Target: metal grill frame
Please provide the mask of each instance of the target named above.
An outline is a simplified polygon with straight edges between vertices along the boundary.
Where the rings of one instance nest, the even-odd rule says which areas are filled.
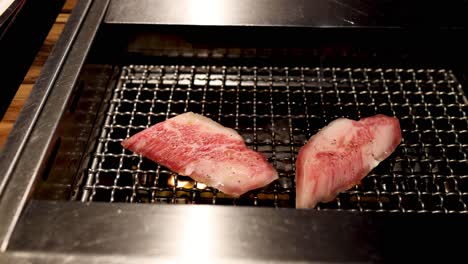
[[[245,263],[280,263],[298,261],[339,261],[372,262],[388,260],[402,261],[441,258],[461,259],[465,257],[463,248],[456,238],[468,236],[465,226],[468,215],[446,214],[442,215],[402,214],[381,215],[309,210],[276,210],[272,208],[239,208],[216,206],[185,206],[59,201],[36,200],[32,195],[38,181],[43,180],[53,158],[49,151],[57,137],[65,135],[73,136],[79,134],[79,130],[59,131],[64,113],[80,94],[75,89],[84,64],[99,62],[112,64],[125,62],[134,63],[147,63],[149,58],[133,60],[133,56],[127,58],[126,50],[114,49],[128,47],[129,40],[123,33],[158,24],[165,29],[185,18],[179,11],[168,17],[166,13],[153,11],[176,7],[172,1],[140,1],[136,2],[103,0],[99,1],[83,0],[78,2],[34,89],[15,126],[0,158],[0,262],[99,263],[104,259],[116,263],[128,263],[159,260],[168,262],[182,248],[200,245],[205,251],[216,255],[188,254],[190,260],[217,260],[228,263],[241,259]],[[390,21],[381,21],[383,40],[370,32],[359,34],[371,22],[366,15],[364,24],[352,26],[346,35],[353,38],[343,38],[334,28],[331,33],[340,42],[359,40],[367,46],[375,47],[378,40],[393,48],[412,46],[417,48],[416,57],[392,56],[384,50],[385,57],[395,58],[388,64],[374,56],[364,59],[364,64],[354,64],[352,56],[338,61],[337,65],[370,65],[382,67],[397,60],[397,65],[449,65],[454,71],[466,69],[465,51],[460,31],[448,36],[434,30],[444,22],[439,20],[420,31],[411,25],[420,24],[421,20],[408,24],[392,15]],[[256,45],[252,37],[245,38],[244,30],[251,29],[256,37],[264,24],[276,25],[266,42],[281,49],[295,43],[304,44],[300,39],[278,38],[295,21],[303,22],[307,28],[315,28],[317,16],[295,16],[296,12],[284,12],[282,1],[265,1],[256,8],[263,11],[274,10],[284,15],[278,16],[273,14],[266,20],[258,16],[258,12],[243,12],[235,7],[230,15],[234,24],[247,16],[254,21],[237,34],[227,33],[233,40],[244,39],[243,44]],[[390,34],[396,30],[384,30],[389,26],[388,22],[396,22],[402,26],[400,32],[421,32],[409,41],[405,36],[414,34]],[[296,1],[288,6],[300,11],[309,9],[321,12],[308,1]],[[149,15],[145,17],[147,23],[134,25],[126,31],[121,29],[132,24],[131,17],[141,18],[142,9]],[[457,176],[458,189],[464,194],[465,178],[456,173],[459,168],[455,166],[454,171]],[[186,28],[199,37],[200,26],[192,20]],[[208,43],[222,38],[217,34],[198,38]],[[84,147],[72,150],[82,154],[86,160],[91,150]],[[73,175],[62,174],[62,179],[83,176],[80,169]],[[101,126],[100,118],[106,111],[93,112],[97,115],[96,125]],[[212,236],[204,231],[209,231],[222,238],[213,243]],[[230,1],[230,5],[248,7],[237,0]],[[173,61],[189,63],[193,60],[178,57]],[[152,48],[157,47],[145,37],[142,41]],[[465,87],[467,75],[457,75]],[[464,120],[450,119],[456,128]],[[459,139],[464,149],[464,133],[458,133]],[[197,57],[196,62],[208,63],[204,58]],[[162,64],[165,58],[150,58]],[[225,33],[216,26],[213,33]],[[299,30],[296,35],[300,36],[309,31]],[[460,148],[459,143],[445,149]],[[444,133],[438,133],[442,141],[446,138]],[[397,45],[405,38],[406,45]],[[446,131],[444,124],[435,123]],[[344,21],[338,15],[334,21]],[[303,63],[313,63],[307,57]],[[330,5],[337,5],[331,1],[324,1]],[[397,251],[403,254],[386,254]],[[90,109],[80,104],[81,109]],[[382,9],[377,13],[388,13]],[[241,64],[250,62],[242,59]],[[287,62],[293,62],[288,55]],[[129,8],[121,8],[124,3]]]
[[[272,206],[277,207],[294,207],[294,163],[299,148],[317,131],[335,118],[344,117],[355,119],[380,113],[398,117],[402,125],[403,141],[393,155],[384,161],[365,178],[361,184],[339,195],[335,201],[317,206],[318,210],[333,210],[402,212],[468,213],[468,117],[468,101],[452,71],[443,69],[400,69],[279,67],[167,65],[131,65],[123,67],[119,83],[114,91],[83,189],[81,201],[197,203]],[[117,146],[122,140],[151,125],[187,111],[203,114],[222,124],[238,131],[244,138],[248,146],[265,154],[278,170],[281,178],[263,189],[253,191],[237,199],[230,198],[212,188],[206,188],[186,177],[180,177],[154,163]],[[178,186],[182,179],[188,186]],[[172,186],[166,183],[172,176]]]

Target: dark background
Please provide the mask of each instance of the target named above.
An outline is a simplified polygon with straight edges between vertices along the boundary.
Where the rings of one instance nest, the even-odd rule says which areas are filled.
[[[66,0],[16,0],[17,9],[7,11],[0,19],[0,78],[1,82],[0,89],[0,119],[2,119],[9,105],[35,57]]]

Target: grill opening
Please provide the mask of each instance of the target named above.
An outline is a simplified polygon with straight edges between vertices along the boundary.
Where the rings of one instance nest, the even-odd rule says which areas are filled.
[[[289,207],[295,207],[295,160],[299,150],[314,133],[338,117],[357,119],[379,113],[399,117],[403,134],[403,141],[393,154],[366,176],[360,184],[338,195],[334,201],[317,205],[319,210],[346,210],[357,211],[404,212],[467,213],[468,195],[468,121],[467,117],[468,103],[460,84],[451,70],[444,69],[283,67],[167,65],[129,65],[122,67],[118,83],[112,93],[101,130],[80,188],[81,201],[152,203],[179,203]],[[279,172],[279,179],[265,187],[248,193],[235,199],[184,176],[180,176],[149,160],[124,149],[120,144],[122,140],[150,126],[187,111],[199,113],[239,132],[249,147],[264,154]]]

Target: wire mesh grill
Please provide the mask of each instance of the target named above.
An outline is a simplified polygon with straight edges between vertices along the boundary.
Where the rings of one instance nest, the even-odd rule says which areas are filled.
[[[119,83],[114,91],[83,189],[82,201],[183,203],[295,207],[295,159],[300,147],[321,128],[336,118],[345,117],[356,119],[380,113],[398,117],[402,127],[403,141],[394,153],[364,178],[360,184],[342,193],[332,202],[319,204],[317,209],[395,212],[410,212],[467,213],[468,195],[468,118],[468,101],[451,70],[436,69],[399,69],[272,67],[241,67],[174,65],[130,65],[123,68]],[[265,188],[255,190],[235,199],[186,177],[179,176],[153,162],[122,148],[120,141],[150,126],[187,111],[203,114],[224,125],[235,129],[243,136],[248,146],[264,154],[279,172],[280,178]]]

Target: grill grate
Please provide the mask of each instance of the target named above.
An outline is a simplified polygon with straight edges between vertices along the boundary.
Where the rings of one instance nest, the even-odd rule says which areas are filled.
[[[468,118],[468,102],[451,70],[412,69],[322,68],[243,67],[162,65],[152,66],[131,66],[123,67],[119,84],[114,91],[83,189],[82,201],[193,203],[293,207],[295,198],[294,171],[295,158],[300,147],[322,127],[338,117],[359,118],[379,113],[399,117],[403,133],[403,142],[393,154],[364,178],[361,184],[339,195],[335,201],[319,205],[317,209],[395,212],[436,212],[441,213],[468,212]],[[122,140],[156,123],[187,111],[201,113],[226,126],[236,129],[244,138],[248,146],[265,154],[279,172],[281,178],[265,188],[248,193],[238,199],[234,199],[189,178],[175,175],[169,170],[120,147]]]

